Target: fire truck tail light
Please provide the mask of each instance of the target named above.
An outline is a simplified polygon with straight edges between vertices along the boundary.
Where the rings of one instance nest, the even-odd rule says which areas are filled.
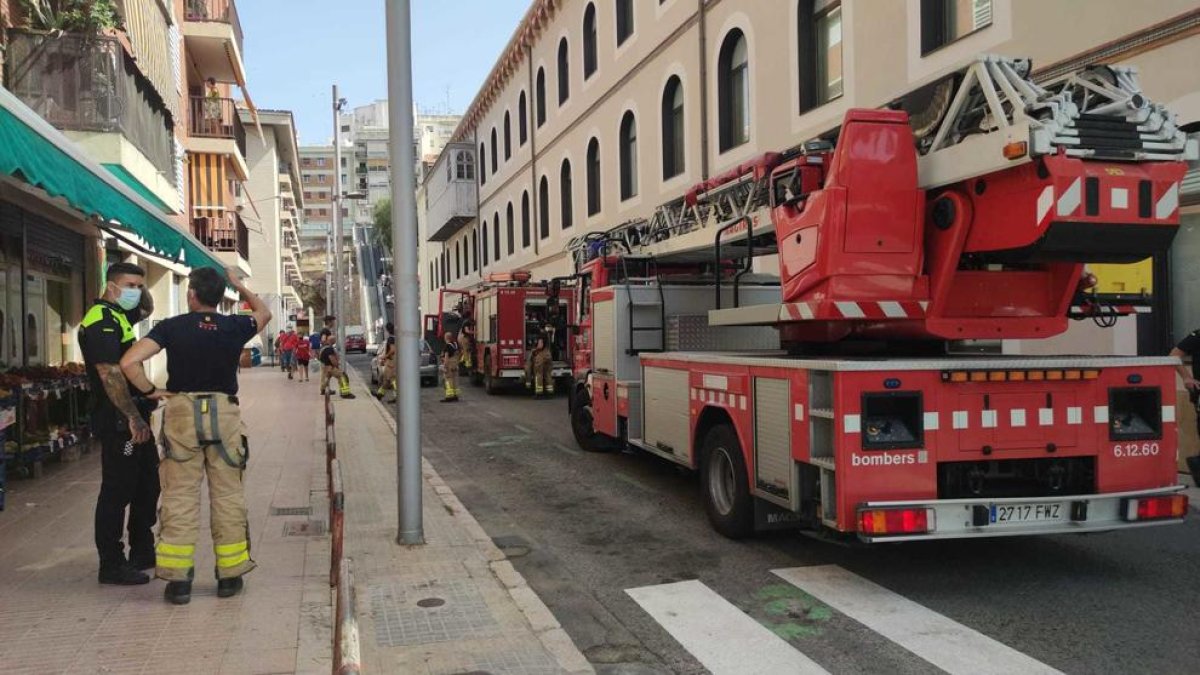
[[[860,533],[874,535],[895,535],[927,533],[935,529],[935,515],[932,509],[922,508],[908,508],[906,509],[869,509],[860,511],[858,515],[858,524]]]
[[[1189,501],[1187,496],[1182,494],[1139,498],[1132,498],[1125,500],[1123,511],[1125,520],[1130,521],[1140,521],[1162,519],[1175,519],[1182,518],[1186,515]]]

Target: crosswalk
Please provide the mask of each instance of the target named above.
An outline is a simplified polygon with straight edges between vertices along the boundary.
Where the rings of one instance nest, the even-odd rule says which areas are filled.
[[[994,673],[1051,674],[1059,671],[1004,644],[838,566],[828,565],[771,570],[773,574],[792,586],[949,674],[987,675]],[[829,672],[782,636],[763,625],[700,581],[685,581],[628,589],[626,593],[702,665],[714,675],[817,674]]]

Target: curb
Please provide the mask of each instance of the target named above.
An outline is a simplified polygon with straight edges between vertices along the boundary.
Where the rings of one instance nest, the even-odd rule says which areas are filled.
[[[490,570],[509,595],[545,649],[565,672],[573,674],[594,673],[594,669],[577,647],[550,610],[487,534],[475,518],[457,498],[428,460],[422,457],[422,473],[446,508],[463,521],[464,527],[484,554]],[[392,431],[397,434],[397,424],[382,403],[372,395],[368,387],[362,387],[367,389],[366,395]]]

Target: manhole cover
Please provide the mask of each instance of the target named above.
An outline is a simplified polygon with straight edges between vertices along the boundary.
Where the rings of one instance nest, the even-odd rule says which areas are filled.
[[[439,607],[445,604],[445,600],[438,598],[425,598],[417,602],[418,607],[427,608]]]
[[[483,597],[471,582],[457,580],[453,581],[412,583],[398,580],[373,584],[366,589],[375,626],[377,645],[393,647],[496,637],[500,632],[500,628],[490,611]],[[487,664],[476,663],[471,666],[476,669],[496,672]],[[423,605],[430,600],[439,601],[438,605]]]
[[[270,507],[270,514],[274,516],[292,516],[311,515],[312,511],[312,507],[308,506],[304,506],[300,507]]]
[[[285,523],[283,532],[284,536],[322,536],[325,532],[325,521],[313,520],[305,521],[290,521]]]

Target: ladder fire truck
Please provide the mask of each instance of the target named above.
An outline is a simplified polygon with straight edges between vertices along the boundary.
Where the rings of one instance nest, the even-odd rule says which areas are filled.
[[[496,394],[506,386],[524,381],[526,360],[540,334],[547,332],[553,357],[552,376],[557,380],[568,380],[571,376],[571,341],[566,327],[572,322],[574,311],[574,290],[560,279],[534,283],[526,270],[490,273],[479,286],[468,290],[443,289],[439,295],[439,316],[442,322],[438,332],[441,336],[448,330],[456,335],[468,319],[473,320],[475,349],[469,375],[475,384],[482,384],[488,394]]]
[[[1033,82],[1028,61],[982,55],[964,69],[878,109],[851,109],[832,133],[785,152],[766,155],[699,184],[649,217],[571,241],[581,297],[570,413],[575,439],[588,451],[631,446],[699,472],[705,507],[713,527],[726,536],[743,537],[757,530],[799,526],[853,535],[866,542],[1102,531],[1183,521],[1188,501],[1176,479],[1175,359],[1137,357],[954,355],[959,340],[1044,339],[1065,332],[1069,319],[1095,315],[1083,264],[1133,262],[1167,249],[1178,226],[1179,184],[1197,149],[1166,110],[1144,97],[1132,68],[1092,67],[1047,85]],[[778,277],[764,275],[756,258],[777,255]]]

